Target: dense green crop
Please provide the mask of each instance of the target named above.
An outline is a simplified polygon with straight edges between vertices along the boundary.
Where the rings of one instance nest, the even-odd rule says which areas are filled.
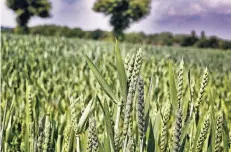
[[[51,37],[2,35],[1,40],[1,130],[0,138],[2,138],[1,147],[3,151],[89,151],[156,151],[175,151],[201,151],[205,152],[224,151],[230,151],[231,123],[231,54],[227,52],[222,52],[215,50],[200,50],[192,48],[165,48],[141,45],[120,44],[120,50],[117,45],[108,43]]]

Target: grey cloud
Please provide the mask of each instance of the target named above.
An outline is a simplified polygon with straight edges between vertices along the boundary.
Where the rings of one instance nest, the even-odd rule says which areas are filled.
[[[227,33],[231,33],[231,11],[229,11],[231,8],[231,0],[222,0],[224,2],[218,3],[222,1],[220,0],[164,0],[166,1],[159,0],[152,1],[152,7],[151,14],[144,20],[142,20],[138,23],[132,25],[128,31],[143,31],[146,33],[150,33],[166,31],[170,31],[174,33],[190,33],[191,30],[195,30],[199,32],[204,29],[208,35],[217,35],[224,38],[231,39],[231,35]]]
[[[186,30],[188,34],[192,30],[196,30],[197,32],[198,33],[203,30],[209,35],[217,35],[224,38],[229,39],[231,39],[231,35],[228,33],[231,33],[231,15],[215,13],[212,13],[201,16],[201,15],[178,16],[170,16],[158,22],[158,26],[160,30],[165,31],[174,31],[174,33],[185,33]]]
[[[159,15],[160,16],[158,19],[164,18],[167,16],[172,16],[185,15],[183,16],[192,15],[201,15],[210,13],[214,13],[231,14],[231,0],[167,0],[163,1],[161,0],[157,0],[153,2],[153,5],[155,5],[155,13]]]

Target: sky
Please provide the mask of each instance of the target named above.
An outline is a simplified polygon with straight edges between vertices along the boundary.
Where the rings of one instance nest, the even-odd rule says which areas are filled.
[[[187,34],[191,33],[191,30],[195,30],[197,32],[198,36],[203,29],[206,33],[206,35],[216,35],[219,37],[226,39],[231,39],[231,0],[152,0],[151,5],[151,10],[149,15],[142,19],[138,22],[132,24],[125,32],[143,32],[148,34],[153,33],[157,33],[165,31],[169,31],[176,34],[182,33]],[[29,26],[32,26],[44,24],[54,24],[66,26],[71,27],[79,27],[85,30],[91,30],[100,29],[109,31],[113,29],[112,28],[109,23],[109,17],[101,13],[97,13],[92,10],[93,5],[96,0],[49,0],[52,4],[51,17],[46,19],[42,19],[37,17],[33,17],[29,22]],[[5,0],[1,0],[0,4],[1,8],[1,26],[13,27],[16,25],[14,12],[8,9],[5,4]]]

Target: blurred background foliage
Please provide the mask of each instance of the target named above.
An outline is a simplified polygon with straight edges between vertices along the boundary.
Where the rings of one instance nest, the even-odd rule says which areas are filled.
[[[183,34],[174,34],[170,32],[165,32],[153,34],[146,34],[142,32],[136,33],[125,33],[123,42],[136,43],[149,44],[157,46],[180,46],[186,47],[209,48],[214,48],[226,50],[230,50],[231,48],[231,40],[226,40],[219,38],[215,36],[206,36],[204,30],[203,32],[202,30],[200,34],[197,34],[193,29],[189,35]],[[51,25],[43,25],[39,26],[29,27],[29,34],[33,35],[54,36],[59,36],[73,38],[81,38],[86,39],[99,40],[110,41],[110,42],[114,41],[114,37],[113,32],[104,31],[99,29],[91,31],[85,31],[80,28],[70,28],[65,26]],[[13,29],[3,29],[2,32],[5,33],[13,33]]]

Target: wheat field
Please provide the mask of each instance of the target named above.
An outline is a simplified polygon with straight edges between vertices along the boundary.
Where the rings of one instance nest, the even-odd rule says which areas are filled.
[[[231,52],[218,50],[170,47],[160,47],[148,45],[111,42],[88,41],[79,39],[72,39],[36,36],[21,36],[2,34],[1,39],[1,106],[0,151],[7,152],[23,151],[28,152],[86,152],[171,152],[231,152]]]

